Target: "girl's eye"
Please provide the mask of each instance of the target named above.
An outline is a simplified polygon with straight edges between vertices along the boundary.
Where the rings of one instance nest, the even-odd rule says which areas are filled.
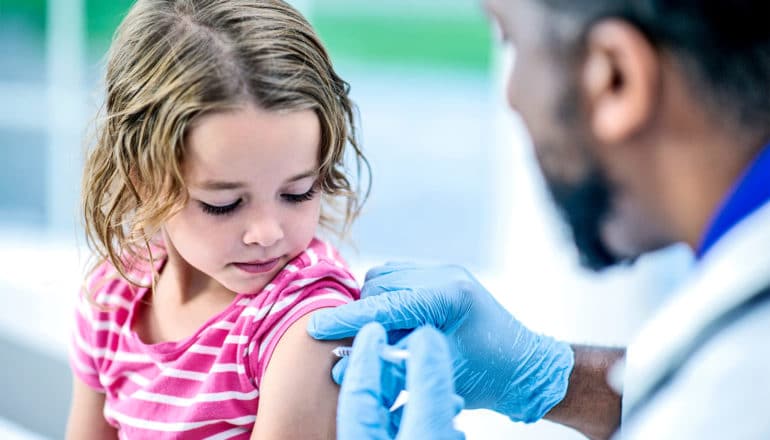
[[[314,185],[308,192],[301,194],[283,194],[282,196],[287,202],[292,203],[301,203],[313,199],[317,192],[317,186]]]
[[[231,204],[223,206],[212,205],[199,201],[200,206],[203,211],[207,214],[217,216],[226,215],[232,213],[241,203],[243,199],[238,199],[237,201]]]

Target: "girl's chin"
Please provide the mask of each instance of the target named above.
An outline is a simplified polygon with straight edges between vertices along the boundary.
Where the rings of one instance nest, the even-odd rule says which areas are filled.
[[[247,282],[241,281],[242,282],[237,282],[226,284],[225,287],[234,292],[238,294],[256,294],[262,291],[268,283],[265,281],[254,282],[256,281]]]

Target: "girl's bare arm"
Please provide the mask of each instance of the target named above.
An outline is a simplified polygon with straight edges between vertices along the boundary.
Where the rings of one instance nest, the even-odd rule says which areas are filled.
[[[107,423],[103,415],[103,411],[105,399],[105,395],[93,389],[88,386],[75,376],[73,376],[73,389],[72,400],[67,427],[66,438],[69,440],[98,440],[117,439],[118,437],[116,429]]]
[[[325,342],[313,340],[307,333],[306,329],[310,315],[306,315],[291,326],[280,340],[273,353],[261,382],[259,408],[255,425],[251,438],[263,440],[268,439],[327,439],[331,440],[336,438],[336,411],[339,388],[331,379],[331,369],[337,359],[331,353],[332,349],[341,344],[341,341]]]

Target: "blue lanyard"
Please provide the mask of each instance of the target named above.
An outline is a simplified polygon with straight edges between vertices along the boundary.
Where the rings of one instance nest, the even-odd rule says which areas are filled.
[[[702,258],[713,246],[722,237],[732,228],[770,200],[770,144],[768,144],[743,174],[724,201],[720,208],[714,216],[697,252],[697,259]]]

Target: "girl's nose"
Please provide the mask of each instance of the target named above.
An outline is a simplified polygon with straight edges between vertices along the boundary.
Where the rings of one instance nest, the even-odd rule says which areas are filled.
[[[246,245],[258,245],[264,247],[270,247],[283,239],[284,235],[280,222],[274,218],[265,216],[262,216],[249,223],[243,236],[243,240]]]

